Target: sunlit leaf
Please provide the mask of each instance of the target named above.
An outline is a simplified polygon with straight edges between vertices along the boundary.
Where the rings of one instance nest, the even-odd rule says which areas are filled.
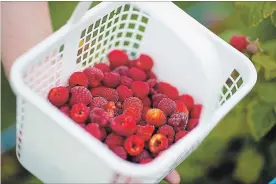
[[[270,16],[271,16],[271,15],[275,10],[276,12],[276,3],[271,1],[272,2],[264,2],[263,10],[263,14],[264,18],[266,18]]]

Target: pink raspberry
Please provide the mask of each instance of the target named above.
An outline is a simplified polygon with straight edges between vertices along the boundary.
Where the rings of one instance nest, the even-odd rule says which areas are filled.
[[[60,107],[60,109],[61,113],[62,112],[69,117],[70,117],[70,108],[67,106],[64,106]]]
[[[139,69],[135,67],[131,68],[130,67],[128,74],[129,78],[130,77],[135,81],[145,81],[147,77],[144,71]]]
[[[99,64],[95,64],[94,67],[102,71],[103,73],[110,72],[110,69],[108,65],[104,63],[97,63]]]
[[[91,123],[95,123],[101,125],[99,126],[104,127],[108,126],[110,119],[107,112],[106,113],[103,109],[95,107],[90,113],[90,115],[89,115]]]
[[[158,129],[158,133],[165,135],[168,139],[168,142],[170,146],[172,144],[174,140],[175,132],[173,128],[171,126],[167,125],[164,125]]]
[[[127,153],[124,148],[125,147],[119,146],[121,147],[116,147],[111,150],[116,154],[116,155],[125,160],[127,159]]]
[[[86,75],[88,79],[89,83],[90,88],[91,87],[95,87],[99,86],[101,81],[103,80],[104,76],[102,71],[94,67],[89,67],[87,68],[83,71]]]
[[[133,161],[137,163],[140,163],[142,160],[151,158],[150,154],[149,153],[145,148],[139,155],[133,157]]]
[[[108,102],[105,98],[101,97],[94,97],[92,100],[92,101],[90,105],[90,110],[92,110],[97,107],[100,108],[104,108],[105,106]]]
[[[126,66],[118,66],[120,67],[116,67],[113,71],[113,72],[117,73],[121,76],[128,76],[128,71],[130,69]]]
[[[130,107],[136,108],[140,110],[140,112],[143,108],[143,104],[141,100],[139,98],[135,97],[128,97],[130,98],[126,98],[123,104],[123,108],[124,110]]]
[[[168,120],[168,124],[172,126],[178,126],[182,123],[180,122],[184,122],[184,124],[187,124],[188,119],[187,115],[183,112],[174,112],[170,117]]]
[[[99,87],[91,89],[91,94],[94,96],[100,96],[104,98],[109,101],[117,102],[119,98],[117,91],[115,89],[104,87],[100,86],[102,87]]]
[[[133,81],[132,79],[126,76],[121,76],[121,82],[120,80],[121,83],[119,84],[127,86],[129,88],[131,88]]]
[[[108,87],[115,88],[119,85],[121,81],[120,80],[120,75],[118,73],[112,72],[108,72],[110,73],[104,73],[104,75],[103,84]]]
[[[120,85],[116,90],[119,96],[119,101],[123,102],[126,98],[133,96],[133,94],[132,90],[130,90],[127,86],[121,85]]]
[[[102,133],[101,129],[99,125],[94,123],[91,123],[86,126],[86,130],[93,136],[99,140],[103,140],[104,139],[104,135],[102,135]]]
[[[147,82],[150,88],[154,88],[157,84],[157,80],[155,79],[151,79],[147,80]]]
[[[92,96],[89,90],[86,88],[82,86],[76,86],[72,88],[71,89],[71,94],[70,105],[73,105],[78,103],[82,103],[86,105],[88,105],[92,100]]]
[[[143,126],[141,125],[137,125],[136,135],[140,136],[142,138],[146,141],[150,140],[151,137],[155,129],[156,128],[152,125],[147,124]]]
[[[167,116],[170,116],[175,110],[176,112],[176,103],[172,100],[168,98],[163,98],[158,104],[158,108],[162,110]]]
[[[163,94],[159,93],[160,94],[156,94],[152,96],[153,106],[155,108],[157,108],[159,103],[163,98],[167,98],[167,96]]]
[[[118,135],[114,133],[110,133],[106,138],[105,143],[110,149],[121,146],[123,145],[124,141],[123,137]]]

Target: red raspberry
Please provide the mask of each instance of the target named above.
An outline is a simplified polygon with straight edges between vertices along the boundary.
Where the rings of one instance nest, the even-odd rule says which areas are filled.
[[[142,160],[141,159],[140,164],[148,164],[149,163],[154,159],[150,158],[148,158],[146,159]]]
[[[106,138],[105,143],[110,149],[121,146],[123,145],[124,141],[123,137],[118,135],[114,133],[110,133]]]
[[[105,98],[101,97],[94,97],[92,100],[91,104],[90,102],[90,110],[92,110],[97,107],[98,108],[104,108],[105,106],[108,102]]]
[[[104,76],[102,71],[94,67],[89,67],[87,68],[83,71],[86,75],[88,79],[89,83],[90,88],[91,87],[95,87],[99,86],[101,81],[103,80]]]
[[[89,123],[86,127],[86,131],[99,140],[102,140],[103,138],[103,136],[99,125],[95,123]]]
[[[101,134],[101,140],[103,140],[107,137],[107,133],[105,129],[106,128],[100,128]]]
[[[71,110],[70,113],[71,118],[77,123],[84,123],[87,119],[89,115],[89,109],[85,104],[79,103],[74,105],[73,105]]]
[[[103,84],[108,87],[115,88],[119,85],[121,81],[120,80],[120,75],[118,73],[112,72],[108,72],[110,73],[104,73],[104,75]]]
[[[113,71],[113,72],[117,73],[121,76],[128,76],[128,71],[130,69],[126,66],[118,66],[120,67],[116,67]]]
[[[131,107],[128,108],[123,111],[123,114],[129,116],[133,117],[133,118],[137,123],[140,122],[141,118],[141,111],[139,109]]]
[[[147,71],[147,74],[146,72],[148,79],[157,79],[157,78],[154,72],[150,71]]]
[[[156,86],[157,82],[157,80],[155,79],[150,79],[148,80],[147,81],[147,82],[150,88],[154,88]]]
[[[129,88],[131,88],[131,86],[133,82],[134,81],[130,78],[126,76],[121,76],[121,83],[119,84],[127,86]]]
[[[163,98],[167,98],[167,96],[163,94],[156,94],[152,96],[153,106],[155,108],[157,108],[159,103]]]
[[[106,127],[109,123],[110,119],[107,113],[108,112],[103,111],[105,110],[97,107],[95,107],[90,113],[90,115],[89,115],[91,123],[95,123],[100,125],[102,127]]]
[[[153,62],[152,58],[149,56],[145,54],[141,54],[136,63],[136,67],[142,70],[147,71],[151,70],[153,66],[154,63]]]
[[[78,103],[82,103],[86,105],[90,104],[92,100],[92,96],[89,90],[86,88],[82,86],[76,86],[72,88],[71,89],[71,94],[70,105],[73,105]]]
[[[61,113],[62,112],[69,117],[70,117],[70,108],[67,106],[62,106],[60,109]]]
[[[150,88],[150,93],[151,95],[155,95],[158,94],[157,90],[153,89],[155,88]]]
[[[181,121],[179,125],[177,126],[172,127],[174,128],[175,132],[177,132],[185,130],[186,127],[188,123],[188,121]]]
[[[48,99],[50,103],[58,107],[61,107],[62,106],[68,101],[69,97],[69,90],[65,87],[54,87],[56,88],[52,88],[49,92],[48,95]]]
[[[184,130],[182,131],[178,131],[180,132],[176,133],[175,138],[175,142],[176,142],[180,139],[185,136],[190,132]]]
[[[198,104],[195,104],[192,109],[190,113],[190,118],[200,118],[201,110],[202,112],[202,105]]]
[[[109,101],[117,102],[119,98],[117,91],[115,89],[104,87],[99,87],[91,89],[91,94],[94,96],[100,96],[104,98]]]
[[[136,134],[137,135],[146,141],[150,140],[151,137],[153,133],[155,128],[154,127],[153,125],[148,125],[148,124],[143,126],[141,125],[137,125],[137,129]]]
[[[183,122],[185,126],[184,128],[186,127],[188,119],[188,116],[182,112],[176,112],[172,114],[168,120],[168,124],[172,126],[178,126],[182,123],[183,125]]]
[[[178,98],[179,94],[178,90],[176,90],[178,89],[168,83],[164,82],[160,82],[159,84],[158,82],[158,90],[162,93],[166,95],[171,99],[174,100]]]
[[[146,119],[147,123],[157,126],[160,126],[166,123],[166,116],[162,110],[158,109],[149,109],[146,114]]]
[[[136,67],[137,59],[133,60],[130,60],[128,63],[129,68]]]
[[[129,60],[128,55],[124,52],[120,50],[115,50],[111,51],[108,55],[108,57],[110,64],[111,67],[114,68],[119,67],[117,66],[127,65]]]
[[[142,99],[142,102],[145,108],[146,105],[146,107],[150,107],[151,105],[151,101],[149,97],[146,97]]]
[[[95,64],[94,67],[102,71],[102,73],[110,72],[110,69],[108,65],[104,63],[97,63],[99,64]]]
[[[189,115],[189,111],[187,107],[183,102],[179,100],[175,100],[176,106],[176,111],[178,112],[182,112],[188,116]]]
[[[158,108],[162,110],[167,116],[170,116],[174,111],[175,113],[176,107],[176,103],[172,100],[168,98],[163,98],[158,104]]]
[[[149,93],[149,87],[147,83],[145,82],[140,81],[136,81],[132,83],[132,87],[131,88],[133,92],[134,96],[138,97],[138,98],[142,99],[148,95]]]
[[[187,130],[190,131],[195,128],[198,124],[199,123],[199,119],[189,119],[187,127]]]
[[[143,108],[143,104],[141,100],[139,98],[135,97],[128,97],[130,98],[126,98],[123,104],[123,109],[126,109],[130,107],[136,108],[140,110],[140,112]]]
[[[173,128],[171,126],[167,125],[164,125],[158,129],[158,133],[162,134],[166,136],[168,140],[168,144],[170,145],[172,144],[174,140],[175,132]]]
[[[111,150],[116,154],[116,155],[125,160],[127,159],[127,154],[125,150],[121,145],[120,147],[116,147]]]
[[[105,106],[105,110],[106,110],[109,117],[114,117],[115,116],[116,106],[114,102],[112,101],[108,102]]]
[[[242,35],[233,35],[230,40],[230,44],[235,48],[241,52],[246,49],[247,44],[248,46],[248,41],[246,37]]]
[[[70,76],[69,81],[69,85],[70,87],[79,86],[83,86],[87,88],[88,86],[88,79],[86,75],[82,72],[75,72]]]
[[[140,154],[143,150],[144,146],[144,140],[140,137],[136,135],[133,135],[129,137],[125,140],[124,145],[125,150],[132,156],[136,156]]]
[[[146,117],[147,111],[151,109],[150,107],[144,106],[143,110],[142,111],[142,119],[145,120],[146,120]]]
[[[128,76],[134,80],[135,81],[145,81],[147,77],[144,71],[139,69],[135,67],[131,68],[130,67],[128,74]]]
[[[131,91],[127,86],[121,85],[116,89],[116,90],[119,96],[119,101],[123,102],[126,98],[134,96],[133,95],[132,89]]]
[[[112,130],[120,135],[125,136],[129,136],[134,134],[136,130],[136,123],[132,117],[131,116],[127,116],[123,114],[114,118],[112,122],[111,121],[110,126]]]
[[[134,156],[132,160],[137,163],[140,163],[142,160],[147,159],[151,159],[151,157],[148,151],[144,149],[139,155],[135,156]]]
[[[179,100],[183,102],[185,104],[189,111],[193,108],[194,104],[194,100],[193,97],[187,94],[185,95],[183,95],[179,96]]]
[[[162,134],[158,133],[159,134],[154,134],[150,140],[149,143],[149,147],[150,151],[154,154],[156,154],[166,149],[167,149],[168,145],[168,141],[167,137]]]

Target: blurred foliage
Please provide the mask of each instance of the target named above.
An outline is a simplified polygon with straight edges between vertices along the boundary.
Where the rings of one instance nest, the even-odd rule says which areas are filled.
[[[276,129],[275,125],[276,121],[276,53],[276,6],[274,2],[216,2],[212,9],[216,9],[215,4],[232,11],[231,15],[223,20],[211,25],[209,28],[227,42],[229,42],[230,37],[235,34],[241,34],[245,35],[252,41],[257,41],[259,48],[259,52],[254,55],[247,55],[252,61],[258,71],[258,81],[254,88],[214,129],[196,150],[181,164],[177,168],[181,176],[181,183],[186,183],[214,184],[212,183],[230,184],[253,183],[251,184],[267,183],[276,176]],[[26,184],[39,183],[41,182],[32,176],[16,161],[15,153],[13,149],[11,152],[2,155],[2,170],[1,174],[3,183],[18,183],[18,182]],[[66,23],[77,3],[75,2],[49,2],[50,9],[53,27],[56,30]],[[180,8],[185,10],[204,2],[174,2]],[[2,99],[15,100],[12,95]],[[5,95],[9,95],[8,91]],[[160,183],[167,183],[163,181]],[[9,115],[14,118],[15,116]]]

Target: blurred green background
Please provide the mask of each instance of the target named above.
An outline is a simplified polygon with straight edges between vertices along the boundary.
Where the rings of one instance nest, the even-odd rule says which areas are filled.
[[[226,41],[229,41],[230,36],[234,34],[243,34],[247,36],[252,40],[256,40],[262,52],[254,55],[248,55],[255,65],[258,71],[258,81],[256,86],[251,93],[226,116],[211,133],[195,152],[188,157],[177,169],[181,173],[181,183],[221,183],[225,184],[254,183],[267,183],[276,177],[276,130],[275,125],[276,97],[276,40],[276,6],[274,2],[269,3],[247,2],[176,2],[175,4],[184,10],[196,19],[214,32]],[[40,181],[34,177],[23,168],[21,167],[16,158],[14,149],[11,150],[1,155],[2,160],[1,165],[2,166],[1,175],[3,183],[40,183]],[[3,69],[1,65],[2,105],[1,111],[2,132],[15,123],[15,98],[3,73]],[[52,24],[55,31],[66,23],[77,3],[75,2],[49,2]]]

